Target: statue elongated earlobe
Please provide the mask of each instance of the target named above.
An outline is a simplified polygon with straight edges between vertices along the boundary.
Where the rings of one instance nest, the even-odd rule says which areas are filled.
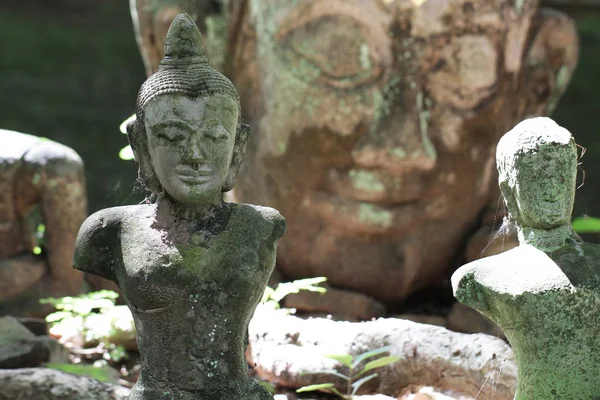
[[[240,124],[237,130],[231,162],[225,183],[221,191],[226,192],[232,190],[235,183],[235,180],[241,166],[245,152],[247,143],[251,129],[247,124]]]
[[[151,164],[146,134],[145,130],[139,121],[137,119],[126,125],[127,136],[134,156],[134,159],[138,165],[138,179],[147,189],[153,193],[159,193],[162,191],[162,187],[155,175],[154,170]]]

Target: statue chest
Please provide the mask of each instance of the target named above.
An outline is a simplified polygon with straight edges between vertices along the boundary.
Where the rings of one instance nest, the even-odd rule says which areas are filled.
[[[270,270],[264,266],[261,257],[262,239],[257,235],[239,235],[233,230],[225,230],[216,235],[201,231],[192,232],[188,235],[170,234],[164,231],[146,227],[142,240],[122,244],[123,271],[118,276],[119,285],[123,290],[130,304],[141,310],[156,310],[180,304],[188,304],[190,298],[210,299],[210,303],[219,308],[240,308],[238,303],[243,301],[253,304],[259,300],[269,275]]]

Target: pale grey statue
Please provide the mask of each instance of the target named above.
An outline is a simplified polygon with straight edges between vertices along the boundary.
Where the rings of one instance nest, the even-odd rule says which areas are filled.
[[[139,94],[135,121],[128,128],[128,135],[139,169],[139,178],[153,195],[147,204],[104,209],[89,217],[81,228],[76,245],[75,268],[102,276],[118,284],[134,317],[142,363],[140,377],[129,398],[133,400],[175,399],[180,400],[271,400],[272,396],[252,378],[245,357],[248,323],[262,295],[275,264],[276,246],[285,229],[285,220],[276,210],[252,205],[224,203],[222,194],[232,187],[243,156],[249,130],[240,120],[240,105],[236,89],[228,79],[210,67],[203,50],[200,32],[188,15],[180,14],[173,22],[166,37],[165,56],[157,72],[143,84]]]

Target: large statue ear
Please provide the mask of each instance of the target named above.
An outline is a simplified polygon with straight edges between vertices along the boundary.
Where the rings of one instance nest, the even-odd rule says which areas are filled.
[[[575,23],[568,16],[557,11],[542,8],[538,11],[533,20],[529,45],[524,57],[523,69],[520,94],[523,109],[521,115],[526,117],[550,115],[567,88],[577,64],[579,45]]]
[[[230,166],[225,183],[221,191],[226,192],[232,190],[235,183],[235,180],[241,166],[245,152],[247,143],[251,129],[247,124],[240,124],[237,129],[232,157]]]

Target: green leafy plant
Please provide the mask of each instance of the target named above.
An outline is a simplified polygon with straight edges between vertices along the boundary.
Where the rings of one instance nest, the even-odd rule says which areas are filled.
[[[275,289],[267,286],[262,298],[262,303],[268,304],[277,309],[280,308],[279,302],[286,296],[293,293],[297,293],[301,290],[306,290],[314,292],[324,293],[326,292],[326,288],[318,286],[317,285],[326,281],[327,277],[318,277],[314,278],[310,278],[297,280],[290,282],[279,283]]]
[[[578,233],[596,233],[600,232],[600,218],[584,216],[585,217],[578,217],[573,220],[571,225],[574,231]]]
[[[57,311],[46,316],[46,320],[52,329],[59,331],[67,331],[75,329],[81,333],[85,343],[89,345],[96,345],[102,343],[106,349],[108,357],[115,363],[127,357],[126,351],[119,341],[134,340],[135,331],[131,314],[126,306],[116,306],[116,300],[119,295],[114,291],[102,290],[77,296],[69,296],[61,298],[47,298],[39,300],[41,304],[49,304],[55,307]]]
[[[317,371],[313,373],[328,374],[341,378],[346,382],[346,393],[339,392],[334,383],[323,383],[306,386],[299,388],[296,392],[298,393],[316,391],[322,391],[332,393],[344,399],[348,400],[352,400],[362,385],[378,376],[378,373],[372,373],[365,376],[366,373],[375,369],[389,365],[401,359],[397,356],[383,355],[390,352],[391,346],[386,346],[366,352],[355,357],[347,354],[341,355],[329,355],[325,357],[338,361],[348,369],[347,375],[341,373],[335,370]],[[361,366],[362,362],[380,355],[382,357],[375,358]]]

